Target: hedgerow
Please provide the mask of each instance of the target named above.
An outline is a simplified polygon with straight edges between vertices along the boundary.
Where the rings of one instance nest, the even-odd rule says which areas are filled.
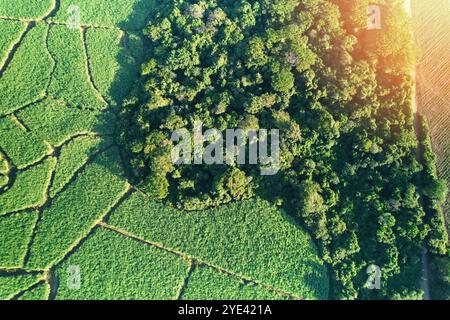
[[[95,89],[90,81],[86,55],[82,37],[82,31],[79,29],[71,29],[65,26],[51,26],[48,42],[49,50],[56,61],[56,69],[53,75],[49,90],[49,94],[56,99],[62,99],[69,105],[100,110],[106,108],[107,104],[103,101],[101,96]]]
[[[44,24],[38,24],[29,31],[19,48],[17,50],[10,64],[1,77],[0,86],[0,116],[13,111],[44,96],[50,77],[53,66],[53,62],[46,48],[46,35],[48,26]]]
[[[25,23],[17,21],[0,20],[0,65],[1,67],[4,63],[8,54],[12,48],[13,44],[18,40],[25,29]]]
[[[196,266],[188,279],[187,285],[184,291],[182,298],[186,300],[264,300],[282,300],[290,298],[254,284],[249,283],[245,283],[240,279],[230,275],[222,273],[216,270],[206,266]]]
[[[133,47],[136,43],[132,41],[127,42],[128,34],[114,30],[92,28],[87,30],[86,41],[91,68],[92,77],[95,83],[102,95],[107,97],[109,101],[116,103],[121,102],[129,92],[134,81],[138,77],[139,71],[139,63],[132,57],[130,50],[126,49],[125,45],[131,44]]]
[[[306,298],[317,299],[325,299],[328,295],[328,282],[326,270],[315,249],[310,237],[301,229],[297,227],[290,218],[267,202],[259,199],[239,202],[200,212],[188,213],[177,210],[161,203],[150,201],[147,197],[135,192],[111,216],[110,223],[143,238],[186,253],[234,272],[268,284]]]
[[[14,182],[11,188],[0,194],[0,215],[11,212],[18,211],[43,205],[47,198],[46,196],[46,192],[49,186],[52,172],[56,164],[56,160],[53,156],[23,172],[18,173]]]
[[[91,157],[93,153],[98,152],[107,145],[113,143],[108,139],[104,139],[99,137],[81,136],[71,141],[61,149],[58,159],[58,162],[55,170],[55,174],[50,191],[50,196],[53,196],[57,193],[70,181],[73,176],[87,161]]]
[[[28,212],[9,216],[0,216],[0,241],[2,248],[0,251],[0,268],[18,268],[22,267],[25,254],[28,242],[29,242],[32,230],[37,218],[37,212]]]
[[[53,145],[59,145],[75,134],[93,132],[100,134],[112,134],[116,117],[111,113],[105,113],[89,110],[81,110],[72,106],[68,105],[62,101],[47,99],[42,102],[34,105],[17,113],[17,115],[27,126],[35,136],[37,136]]]
[[[37,227],[36,235],[31,248],[27,267],[35,269],[44,268],[61,259],[68,250],[77,240],[86,235],[99,218],[105,215],[126,190],[127,184],[120,167],[117,151],[113,148],[106,151],[100,155],[80,173],[64,192],[58,194],[53,200],[50,206],[42,212],[42,218]]]
[[[26,289],[32,285],[43,279],[43,274],[27,274],[25,275],[0,275],[0,299],[5,300],[10,299],[21,291]]]
[[[54,0],[20,0],[16,1],[6,0],[0,0],[0,16],[8,17],[23,18],[25,19],[40,18],[44,17],[50,11],[54,4]]]
[[[0,119],[0,146],[6,154],[19,169],[35,162],[50,152],[49,146],[45,143],[43,139],[37,136],[34,131],[27,132],[20,127],[19,124],[10,118]]]
[[[128,30],[136,30],[141,29],[145,25],[147,17],[152,10],[155,2],[155,0],[112,0],[106,1],[78,0],[61,0],[60,8],[55,17],[50,20],[54,21],[65,22],[69,20],[70,16],[70,11],[68,11],[70,6],[76,6],[80,8],[81,14],[81,23],[86,24],[101,25],[105,26],[118,27]]]
[[[56,299],[78,299],[82,300],[91,299],[176,299],[178,291],[187,273],[188,262],[177,256],[111,232],[99,228],[94,233],[79,249],[60,265],[56,268],[56,277],[61,284],[57,292]],[[67,286],[73,273],[67,272],[71,266],[77,266],[80,272],[81,280],[79,290],[74,290]]]

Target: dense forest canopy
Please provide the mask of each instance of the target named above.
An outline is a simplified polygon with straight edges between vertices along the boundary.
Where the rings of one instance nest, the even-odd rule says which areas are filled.
[[[186,210],[196,210],[257,196],[268,199],[296,217],[311,233],[316,240],[324,260],[329,264],[333,298],[413,298],[421,296],[418,284],[421,251],[424,244],[435,253],[444,254],[447,249],[447,237],[439,209],[446,189],[436,177],[425,121],[420,122],[422,135],[418,144],[414,131],[411,101],[412,80],[410,74],[414,58],[410,24],[401,0],[373,1],[382,7],[383,29],[366,31],[368,0],[171,0],[160,2],[144,31],[148,42],[148,58],[141,68],[141,77],[124,105],[120,137],[131,178],[148,195]],[[259,165],[194,165],[174,164],[170,157],[174,144],[170,136],[177,128],[192,131],[196,121],[201,121],[204,130],[215,128],[222,132],[229,128],[240,128],[246,132],[261,129],[280,129],[280,171],[274,176],[261,176]],[[366,269],[371,264],[379,266],[382,274],[381,290],[368,290]],[[418,149],[425,156],[417,158]]]

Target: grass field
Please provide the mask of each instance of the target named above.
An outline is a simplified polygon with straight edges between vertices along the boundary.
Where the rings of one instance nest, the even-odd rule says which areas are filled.
[[[0,299],[318,299],[328,298],[328,274],[309,235],[282,212],[262,200],[242,202],[195,214],[179,211],[151,201],[132,186],[125,177],[115,141],[117,106],[127,93],[138,73],[138,66],[144,52],[140,31],[153,4],[154,0],[60,0],[56,1],[0,0]],[[81,8],[81,29],[69,29],[67,25],[70,4]],[[73,267],[81,272],[79,289],[70,286]]]
[[[438,172],[441,178],[445,179],[450,188],[450,75],[450,17],[450,2],[446,0],[412,0],[415,26],[415,36],[419,51],[419,58],[417,70],[417,100],[419,112],[423,113],[429,121],[433,148],[438,158]],[[450,197],[448,197],[445,212],[449,213],[450,205]]]

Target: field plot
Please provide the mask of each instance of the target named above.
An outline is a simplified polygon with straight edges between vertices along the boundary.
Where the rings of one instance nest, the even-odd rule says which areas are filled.
[[[309,236],[281,212],[261,200],[236,204],[198,214],[188,214],[150,201],[131,186],[125,177],[116,142],[117,107],[127,94],[137,76],[144,52],[140,32],[155,0],[52,0],[24,1],[0,0],[0,299],[178,299],[220,298],[229,299],[277,299],[306,298],[315,299],[328,297],[328,279],[326,270]],[[79,266],[81,273],[81,286],[79,290],[69,290],[67,269],[72,265]],[[81,29],[70,29],[65,26],[71,20],[69,8],[73,4],[81,9]]]
[[[192,273],[189,278],[187,285],[183,293],[182,298],[188,300],[201,300],[206,298],[211,300],[218,299],[233,300],[237,299],[260,300],[280,300],[287,299],[287,297],[275,292],[265,289],[253,284],[246,283],[240,279],[205,266],[195,266]]]
[[[39,24],[28,31],[7,68],[1,75],[0,88],[0,116],[10,113],[19,109],[25,105],[44,97],[46,92],[53,66],[53,61],[46,47],[46,39],[48,30],[48,26],[44,24]]]
[[[37,19],[45,17],[51,11],[54,6],[56,0],[19,0],[15,1],[7,0],[0,0],[0,17],[20,18],[25,19]]]
[[[295,225],[289,218],[265,201],[261,200],[244,201],[201,212],[188,214],[155,202],[149,202],[145,196],[135,193],[120,206],[112,215],[109,224],[132,233],[146,240],[158,243],[165,247],[187,254],[197,259],[208,262],[242,276],[255,280],[291,293],[296,296],[312,299],[326,298],[328,291],[328,281],[325,267],[319,259],[309,236]]]
[[[438,169],[440,177],[447,181],[448,186],[450,186],[450,68],[450,2],[447,0],[413,0],[413,10],[415,18],[415,35],[419,50],[419,63],[417,69],[417,99],[419,111],[425,115],[429,122],[433,147],[434,151],[438,157]],[[447,198],[446,212],[449,212],[450,206],[450,198]]]
[[[81,16],[81,23],[84,24],[113,27],[129,30],[140,30],[144,25],[147,17],[151,11],[155,0],[99,0],[95,1],[89,0],[61,0],[60,8],[55,17],[51,19],[52,21],[65,22],[69,20],[71,15],[70,6],[76,6],[80,8]]]

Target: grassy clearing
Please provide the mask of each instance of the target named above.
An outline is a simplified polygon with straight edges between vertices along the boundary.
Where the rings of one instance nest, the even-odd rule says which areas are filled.
[[[90,83],[81,31],[78,29],[70,29],[64,26],[52,26],[50,29],[49,42],[49,49],[56,61],[56,68],[49,90],[49,94],[57,99],[61,99],[70,105],[100,110],[106,108],[106,104]]]
[[[125,191],[127,184],[122,174],[116,149],[110,149],[96,158],[94,162],[87,166],[67,188],[64,192],[58,194],[54,199],[50,207],[43,211],[42,219],[37,227],[37,233],[31,248],[31,252],[27,267],[39,269],[48,267],[63,257],[70,247],[88,232],[96,221],[106,214],[109,210]]]
[[[165,252],[103,229],[97,229],[93,235],[72,255],[57,268],[57,276],[60,284],[56,299],[173,299],[177,297],[178,289],[182,284],[188,268],[188,262],[176,256]],[[77,290],[70,290],[67,286],[69,266],[79,266],[81,273],[81,288]]]
[[[13,17],[17,18],[32,19],[41,18],[45,16],[49,12],[53,6],[55,0],[20,0],[16,1],[6,0],[0,0],[0,16]]]
[[[50,191],[50,195],[52,197],[62,189],[70,180],[76,172],[78,170],[82,167],[93,153],[100,150],[102,148],[106,147],[106,145],[111,143],[110,139],[103,139],[99,137],[81,136],[71,141],[61,149],[61,150],[55,172],[55,176]]]
[[[4,64],[8,53],[11,49],[13,45],[20,37],[20,36],[24,31],[26,26],[24,22],[14,21],[0,20],[0,67]]]
[[[43,279],[43,275],[33,275],[21,275],[17,276],[9,275],[0,275],[0,299],[5,300],[10,299],[20,292],[20,291],[25,290],[40,280]]]
[[[156,202],[149,201],[145,196],[135,193],[117,209],[110,219],[110,223],[143,238],[183,252],[226,269],[290,292],[302,297],[314,299],[327,298],[328,292],[328,281],[325,267],[315,251],[315,247],[307,233],[302,230],[286,215],[265,201],[257,199],[235,203],[210,210],[188,214]]]
[[[49,81],[53,63],[49,54],[46,48],[45,40],[48,26],[40,24],[31,29],[16,52],[10,64],[0,79],[0,116],[12,112],[29,103],[45,95],[46,88]]]
[[[114,128],[115,118],[113,114],[109,113],[103,113],[87,110],[81,110],[77,108],[67,106],[66,104],[54,100],[48,99],[41,103],[37,104],[16,114],[27,126],[34,134],[54,145],[59,145],[75,134],[83,132],[94,132],[100,134],[111,134]]]
[[[68,21],[70,17],[69,7],[72,5],[78,6],[81,10],[81,24],[90,24],[117,27],[128,30],[139,30],[143,28],[147,17],[153,8],[154,0],[115,0],[103,1],[81,0],[60,0],[61,4],[60,9],[53,20],[55,21],[64,22]]]
[[[36,136],[34,132],[26,132],[15,122],[9,118],[0,119],[0,146],[12,161],[19,169],[33,163],[50,152],[49,147],[41,138]]]
[[[43,205],[46,200],[46,191],[48,188],[50,181],[52,172],[56,164],[56,158],[51,157],[41,163],[32,167],[25,171],[18,174],[14,183],[10,189],[0,195],[0,215],[11,212],[18,211]]]
[[[128,51],[121,45],[122,41],[122,32],[116,30],[100,29],[88,29],[86,37],[87,47],[93,80],[103,96],[107,97],[108,101],[112,101],[118,103],[128,94],[134,81],[138,76],[139,64]],[[132,41],[132,47],[136,44]]]
[[[35,287],[25,292],[19,297],[18,296],[18,300],[45,300],[48,298],[50,290],[47,284],[43,282],[41,283]]]
[[[27,245],[30,238],[33,226],[35,224],[37,217],[37,212],[31,212],[5,217],[0,217],[0,241],[2,248],[7,248],[7,250],[4,249],[0,250],[0,267],[5,268],[18,268],[22,267],[24,255],[25,255]]]
[[[274,292],[253,284],[247,284],[238,278],[225,274],[211,268],[204,266],[196,266],[189,278],[187,286],[184,291],[183,299],[190,300],[202,300],[206,298],[212,300],[282,300],[287,297]]]

